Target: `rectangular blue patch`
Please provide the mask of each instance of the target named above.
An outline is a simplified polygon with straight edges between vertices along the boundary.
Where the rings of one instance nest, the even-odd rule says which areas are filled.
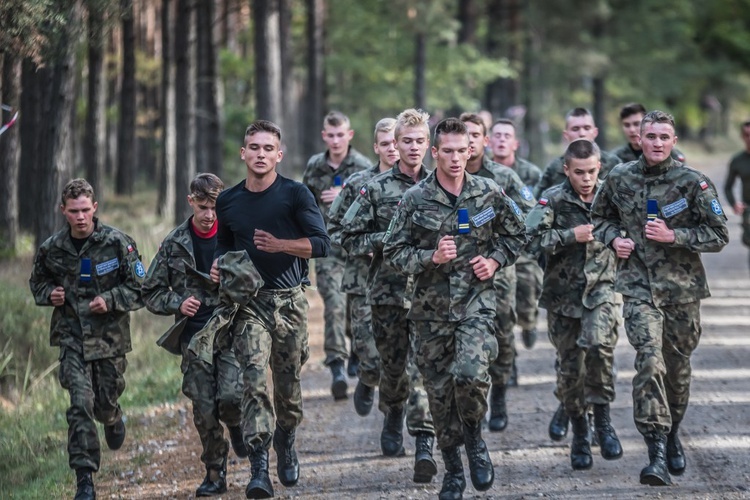
[[[684,198],[682,198],[668,205],[662,207],[662,213],[665,218],[670,218],[688,208],[688,201]]]
[[[491,220],[495,218],[496,215],[494,211],[493,207],[489,207],[486,209],[481,211],[471,218],[471,222],[473,223],[475,227],[479,227]]]
[[[102,276],[118,269],[119,267],[119,261],[117,257],[112,259],[96,265],[96,272],[98,276]]]

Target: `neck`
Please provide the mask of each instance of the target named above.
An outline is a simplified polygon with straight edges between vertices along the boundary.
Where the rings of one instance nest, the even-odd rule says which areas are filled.
[[[328,154],[328,165],[335,170],[338,168],[345,158],[348,152],[348,150],[343,153],[339,155],[335,155],[329,151]]]
[[[514,163],[515,162],[515,158],[514,154],[503,158],[495,157],[493,159],[494,162],[498,163],[507,167],[511,167]]]
[[[465,181],[465,175],[458,178],[445,176],[440,170],[436,170],[436,177],[441,186],[447,191],[454,195],[458,196],[461,192]]]
[[[641,149],[640,145],[636,144],[634,144],[630,143],[631,148],[635,151],[641,151]]]
[[[483,154],[474,158],[468,160],[466,167],[466,171],[473,174],[479,171],[482,166],[483,160]]]
[[[402,162],[399,162],[399,171],[404,174],[409,176],[416,182],[418,178],[422,165],[420,164],[414,167],[409,166]]]
[[[199,237],[205,239],[213,237],[217,233],[218,225],[216,219],[211,228],[207,231],[203,230],[195,224],[194,218],[191,219],[191,224],[194,231]]]
[[[388,165],[387,163],[380,161],[379,164],[379,172],[381,172],[381,173],[391,169],[394,166],[392,165]]]
[[[579,195],[580,199],[585,203],[590,203],[593,201],[594,197],[594,192],[592,191],[593,192],[587,195]]]
[[[245,186],[248,191],[255,192],[261,192],[265,190],[273,184],[277,177],[277,174],[275,170],[273,170],[261,176],[256,176],[249,173],[245,183]]]

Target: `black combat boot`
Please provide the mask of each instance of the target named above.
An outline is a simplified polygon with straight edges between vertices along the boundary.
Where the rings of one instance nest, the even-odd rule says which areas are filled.
[[[601,454],[604,459],[608,460],[612,460],[620,458],[623,452],[620,442],[611,424],[610,415],[610,404],[593,404],[595,431],[598,438]]]
[[[226,476],[226,459],[223,465],[219,469],[213,468],[207,468],[207,472],[202,484],[196,489],[196,497],[205,497],[219,495],[227,491]]]
[[[357,377],[358,372],[358,368],[360,364],[360,361],[357,354],[351,349],[349,358],[347,364],[347,373],[349,377],[353,378]]]
[[[74,500],[96,500],[96,494],[93,482],[92,473],[91,469],[86,468],[76,469],[76,476],[77,488]]]
[[[554,441],[560,441],[564,439],[568,432],[569,423],[569,419],[562,403],[561,403],[555,412],[550,422],[548,430],[550,438]]]
[[[251,499],[259,499],[270,498],[274,496],[272,483],[269,477],[268,469],[269,463],[268,451],[261,447],[251,448],[249,455],[251,466],[251,479],[246,488],[246,498]]]
[[[592,455],[590,447],[590,431],[586,414],[576,417],[570,418],[571,425],[573,432],[573,437],[571,443],[571,451],[570,453],[571,465],[574,470],[586,470],[591,468],[593,463]]]
[[[360,380],[356,385],[353,397],[354,408],[358,415],[363,416],[367,416],[371,411],[374,401],[374,387],[371,387],[365,384]]]
[[[477,491],[486,491],[491,487],[494,481],[494,468],[487,448],[481,434],[481,423],[471,427],[464,424],[464,435],[465,447],[469,465],[472,484]]]
[[[430,483],[432,479],[437,473],[437,466],[433,457],[434,435],[424,432],[419,432],[416,436],[416,441],[415,460],[413,481],[417,483]]]
[[[403,446],[403,433],[402,433],[405,414],[403,407],[397,408],[393,407],[389,409],[384,418],[384,423],[380,438],[381,444],[381,449],[384,456],[402,456],[405,452]]]
[[[466,488],[466,484],[459,446],[454,446],[441,451],[446,470],[439,495],[439,500],[461,500],[463,497],[463,492]]]
[[[508,420],[505,395],[506,397],[506,387],[499,384],[492,384],[490,395],[490,408],[489,431],[503,431],[507,426]]]
[[[522,329],[522,339],[524,346],[528,349],[532,349],[536,342],[538,334],[536,328],[529,329]]]
[[[273,446],[277,456],[277,473],[279,480],[283,486],[288,487],[293,486],[298,482],[299,476],[299,464],[295,448],[294,449],[295,439],[295,431],[288,432],[282,429],[277,423],[273,438]]]
[[[673,475],[682,475],[686,467],[686,462],[683,448],[678,435],[679,427],[679,423],[675,423],[673,422],[671,430],[667,436],[666,453],[668,470]]]
[[[652,486],[666,486],[671,485],[671,480],[668,470],[666,460],[666,451],[667,437],[662,434],[654,432],[644,436],[645,441],[648,447],[649,465],[642,470],[640,474],[640,483]]]
[[[346,375],[344,369],[344,362],[341,360],[337,360],[332,362],[329,366],[332,376],[331,392],[335,400],[347,399],[347,391],[348,387]]]
[[[245,458],[248,456],[249,452],[244,442],[242,430],[240,426],[229,426],[228,429],[229,432],[231,445],[237,457],[241,458]]]
[[[110,450],[119,450],[124,441],[126,433],[125,424],[121,416],[121,418],[110,426],[104,426],[105,440]]]

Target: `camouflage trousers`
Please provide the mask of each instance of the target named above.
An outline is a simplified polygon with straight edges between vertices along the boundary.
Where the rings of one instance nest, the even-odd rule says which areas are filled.
[[[436,433],[422,376],[416,366],[414,352],[415,335],[412,322],[406,318],[409,310],[399,306],[387,305],[372,305],[372,331],[379,355],[381,370],[380,379],[379,410],[385,414],[392,408],[400,408],[406,406],[406,425],[410,436],[420,432]]]
[[[346,338],[351,336],[347,315],[347,294],[340,290],[345,268],[345,258],[337,253],[328,257],[315,259],[316,285],[324,304],[324,350],[326,355],[325,364],[329,365],[333,362],[338,360],[345,361],[349,356],[349,351],[346,344]]]
[[[229,448],[221,422],[230,427],[239,426],[241,421],[242,387],[240,366],[232,349],[214,352],[213,365],[206,364],[187,349],[189,343],[181,342],[182,356],[181,370],[183,374],[182,391],[192,402],[194,424],[199,435],[203,450],[200,458],[207,468],[220,469],[225,463]]]
[[[536,328],[537,321],[539,314],[539,309],[538,302],[542,286],[543,271],[536,261],[526,256],[520,256],[515,264],[517,277],[516,302],[516,309],[518,324],[524,330]]]
[[[626,297],[624,305],[624,320],[629,342],[636,350],[635,364],[636,374],[633,380],[633,409],[636,428],[643,435],[656,431],[665,434],[670,431],[673,423],[679,423],[683,420],[689,401],[691,374],[690,356],[699,343],[702,330],[700,324],[700,301],[676,305],[657,307],[651,303]]]
[[[242,423],[243,437],[248,448],[269,448],[274,430],[274,408],[276,413],[276,423],[285,430],[290,432],[296,429],[303,417],[300,378],[301,368],[309,357],[307,322],[308,302],[300,285],[292,289],[278,290],[260,290],[257,296],[237,312],[231,328],[235,353],[241,367],[243,388],[242,405]],[[267,372],[270,365],[273,384],[273,401],[268,391]]]
[[[497,355],[497,344],[494,332],[494,310],[480,310],[479,312],[459,322],[413,321],[417,332],[416,351],[417,364],[423,376],[435,425],[439,449],[464,445],[464,424],[471,426],[480,426],[487,411],[487,396],[491,382],[488,368]]]
[[[551,311],[547,311],[548,333],[550,341],[556,350],[557,386],[555,392],[570,417],[583,416],[590,404],[608,404],[615,399],[613,368],[614,351],[617,341],[615,304],[605,303],[591,309],[584,309],[582,316],[578,319],[557,314]]]
[[[515,308],[516,294],[516,278],[515,265],[499,269],[495,277],[496,299],[495,334],[498,346],[498,357],[490,364],[489,372],[493,385],[506,386],[510,377],[513,362],[516,355],[513,330],[517,320]]]
[[[367,304],[365,295],[348,294],[348,299],[352,328],[352,349],[359,359],[360,363],[358,370],[358,376],[362,383],[370,387],[378,386],[380,379],[380,358],[372,331],[372,319],[371,306]]]
[[[82,354],[70,348],[62,347],[60,351],[60,365],[58,375],[61,386],[68,391],[70,398],[70,405],[66,412],[66,417],[68,424],[68,445],[69,465],[71,469],[88,468],[98,472],[101,459],[100,444],[96,424],[96,420],[105,425],[112,425],[122,417],[122,411],[118,401],[125,388],[124,373],[127,367],[125,355],[85,362]]]

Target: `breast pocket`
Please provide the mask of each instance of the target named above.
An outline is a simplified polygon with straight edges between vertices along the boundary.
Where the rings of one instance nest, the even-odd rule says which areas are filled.
[[[434,215],[421,212],[416,212],[412,214],[412,220],[414,232],[414,236],[420,248],[435,248],[439,239],[445,234],[442,230],[443,220]]]

